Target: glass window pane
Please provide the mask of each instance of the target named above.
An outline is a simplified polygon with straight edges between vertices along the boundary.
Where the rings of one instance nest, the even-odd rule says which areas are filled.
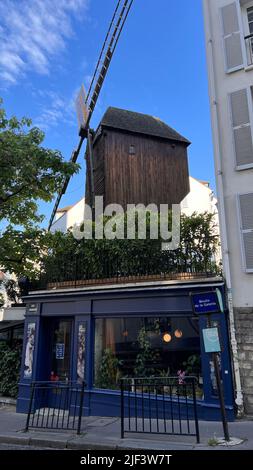
[[[200,385],[202,384],[198,319],[184,317],[178,318],[174,317],[154,318],[145,317],[129,318],[115,319],[96,319],[95,324],[95,377],[94,384],[97,388],[114,389],[119,388],[119,379],[125,377],[156,377],[177,376],[180,370],[187,375],[194,375],[198,377]]]
[[[0,342],[5,342],[9,341],[10,337],[10,331],[3,331],[1,332],[0,333]]]
[[[24,332],[24,328],[22,327],[18,328],[14,328],[13,333],[13,339],[23,339]]]
[[[52,364],[51,376],[51,380],[56,380],[65,381],[69,380],[70,372],[70,359],[71,337],[72,321],[55,321],[55,328],[53,334]]]
[[[249,22],[253,21],[253,7],[247,9],[248,17]]]

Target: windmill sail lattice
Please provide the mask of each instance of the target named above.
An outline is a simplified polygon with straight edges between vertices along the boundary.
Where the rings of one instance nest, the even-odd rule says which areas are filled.
[[[118,0],[112,19],[103,44],[101,51],[92,79],[87,93],[82,104],[82,109],[80,109],[80,93],[82,93],[82,101],[84,90],[81,89],[78,96],[79,98],[79,108],[78,112],[79,120],[79,134],[80,138],[78,146],[72,153],[71,158],[71,162],[76,162],[84,141],[87,137],[89,129],[89,125],[101,90],[109,67],[120,36],[134,0]],[[61,200],[62,196],[66,191],[70,178],[69,176],[64,182],[62,187],[56,199],[49,223],[49,229],[50,229]]]

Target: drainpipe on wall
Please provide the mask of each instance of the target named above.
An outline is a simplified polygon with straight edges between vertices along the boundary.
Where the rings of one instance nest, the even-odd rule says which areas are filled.
[[[226,216],[224,200],[223,181],[222,158],[222,150],[219,119],[218,108],[218,103],[216,97],[216,74],[214,62],[213,37],[212,31],[210,9],[209,4],[209,0],[204,0],[204,11],[206,34],[209,39],[206,45],[207,58],[209,77],[209,91],[211,106],[212,125],[214,152],[216,157],[215,162],[216,176],[219,205],[219,216],[223,246],[223,261],[224,271],[227,288],[227,293],[229,317],[230,334],[234,375],[236,397],[235,402],[238,408],[238,416],[242,415],[244,411],[243,397],[241,383],[238,354],[238,349],[235,331],[235,321],[234,316],[230,265],[227,232]]]

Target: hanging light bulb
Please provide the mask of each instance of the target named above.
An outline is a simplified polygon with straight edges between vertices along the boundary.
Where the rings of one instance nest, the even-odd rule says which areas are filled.
[[[172,336],[167,332],[163,334],[163,341],[166,343],[170,343],[172,339]]]
[[[183,334],[182,330],[178,329],[176,329],[174,333],[175,337],[179,339],[182,338]]]

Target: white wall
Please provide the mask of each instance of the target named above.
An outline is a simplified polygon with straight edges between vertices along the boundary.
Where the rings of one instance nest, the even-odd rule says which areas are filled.
[[[225,250],[225,224],[227,232],[228,249],[231,269],[231,280],[235,307],[244,307],[253,306],[253,274],[247,274],[243,265],[239,218],[237,208],[237,196],[241,193],[253,192],[253,168],[241,171],[236,170],[234,144],[228,94],[253,85],[253,67],[248,67],[246,59],[246,50],[243,39],[242,44],[245,63],[242,69],[229,73],[225,70],[224,47],[220,8],[234,2],[230,0],[204,0],[204,8],[207,56],[209,77],[209,84],[215,158],[216,175],[217,183],[222,180],[222,187],[218,184],[218,199],[223,199],[225,212],[225,220],[221,220],[221,234],[223,246]],[[240,13],[239,17],[242,39],[248,32],[243,27],[243,14],[239,0],[237,0],[237,6]]]
[[[217,201],[214,196],[213,192],[209,187],[198,180],[192,177],[189,178],[190,184],[190,191],[183,201],[181,203],[181,212],[188,216],[192,215],[194,211],[198,214],[206,212],[206,211],[212,213],[217,213]]]
[[[54,232],[58,231],[65,232],[70,228],[76,223],[78,223],[76,224],[83,222],[84,218],[85,199],[83,198],[74,205],[67,211],[62,213],[60,212],[57,213],[57,217],[54,223],[52,224],[51,231]],[[58,215],[61,214],[60,216]]]

